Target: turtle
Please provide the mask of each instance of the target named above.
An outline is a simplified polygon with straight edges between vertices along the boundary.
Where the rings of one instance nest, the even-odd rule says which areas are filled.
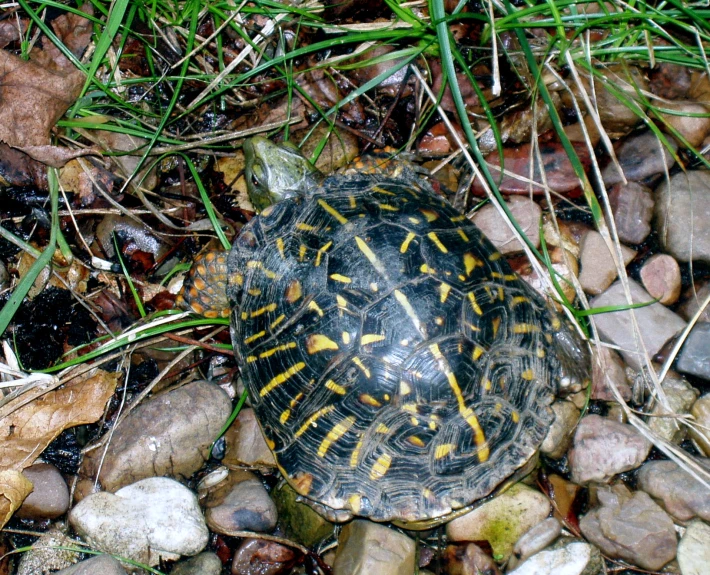
[[[232,343],[248,395],[265,438],[286,481],[311,504],[334,521],[359,516],[370,520],[429,525],[486,498],[533,460],[554,418],[550,403],[564,390],[584,386],[589,372],[588,347],[576,327],[513,271],[503,256],[468,218],[437,194],[426,179],[406,168],[386,174],[371,170],[324,176],[294,146],[256,137],[244,143],[249,198],[259,213],[242,228],[229,254],[209,252],[193,265],[178,304],[207,317],[230,317]]]

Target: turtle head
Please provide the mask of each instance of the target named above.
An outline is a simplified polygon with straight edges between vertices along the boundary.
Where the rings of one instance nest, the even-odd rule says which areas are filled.
[[[298,195],[304,195],[319,185],[323,178],[321,172],[303,156],[297,148],[291,144],[276,144],[263,137],[254,137],[244,142],[245,162],[245,174],[249,198],[256,210],[260,212],[267,207],[284,199]]]

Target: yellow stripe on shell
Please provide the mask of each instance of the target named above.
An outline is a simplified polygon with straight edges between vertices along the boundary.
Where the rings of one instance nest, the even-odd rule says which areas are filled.
[[[355,240],[357,245],[360,250],[365,256],[366,258],[375,269],[378,273],[384,277],[388,277],[387,271],[381,261],[377,257],[376,255],[362,238],[358,236],[355,236]]]
[[[338,223],[343,224],[347,223],[347,219],[334,208],[328,204],[324,199],[318,199],[317,203],[328,213],[335,218]]]
[[[298,362],[280,374],[271,379],[267,385],[261,389],[259,393],[260,397],[264,397],[269,393],[306,367],[305,362]]]
[[[325,407],[320,409],[315,413],[309,417],[295,433],[296,439],[302,435],[322,417],[335,410],[335,405],[329,405]]]
[[[306,339],[306,349],[308,354],[311,355],[324,351],[335,351],[339,349],[338,344],[323,334],[311,334]]]
[[[317,451],[317,455],[322,458],[326,455],[328,450],[332,444],[338,441],[350,429],[355,421],[355,416],[350,416],[341,422],[336,423],[334,427],[330,430],[322,441]]]
[[[435,232],[429,232],[427,235],[432,241],[439,250],[443,253],[448,253],[448,249],[446,247],[441,241]]]
[[[398,302],[404,309],[406,313],[414,325],[417,330],[423,333],[422,325],[414,309],[405,294],[399,290],[394,289],[394,294],[395,298]]]
[[[409,246],[411,242],[416,236],[413,232],[409,232],[400,247],[400,253],[405,254],[408,249]]]
[[[373,465],[369,477],[372,480],[377,480],[381,478],[386,474],[390,467],[392,458],[389,454],[381,454]]]

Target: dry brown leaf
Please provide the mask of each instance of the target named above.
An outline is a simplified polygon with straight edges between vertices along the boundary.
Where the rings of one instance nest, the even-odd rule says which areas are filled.
[[[64,430],[79,425],[93,423],[101,417],[107,402],[113,394],[120,374],[96,369],[56,390],[47,393],[18,409],[0,420],[0,470],[16,469],[21,470],[32,464],[48,445],[52,441]]]
[[[0,141],[25,152],[36,160],[57,167],[79,154],[96,153],[86,150],[78,152],[50,145],[50,131],[80,94],[86,77],[45,37],[40,48],[36,47],[30,54],[30,60],[26,61],[4,50],[0,50]],[[69,14],[55,18],[52,24],[56,34],[74,54],[80,55],[88,44],[91,32],[90,22],[84,18]],[[86,6],[84,12],[92,13],[91,6]]]
[[[4,526],[18,508],[33,489],[33,484],[19,471],[12,469],[0,471],[0,529]]]

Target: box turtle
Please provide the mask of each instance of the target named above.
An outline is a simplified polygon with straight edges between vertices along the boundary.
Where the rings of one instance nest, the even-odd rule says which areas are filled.
[[[405,167],[397,177],[361,173],[324,177],[293,147],[256,137],[245,143],[246,173],[251,201],[260,213],[243,228],[229,254],[209,253],[194,265],[179,302],[185,308],[212,317],[231,315],[231,336],[241,373],[262,430],[284,476],[293,488],[333,519],[357,515],[380,521],[416,522],[446,516],[490,494],[535,455],[554,417],[549,405],[559,390],[587,378],[587,349],[571,325],[513,272],[504,258],[470,221]]]

